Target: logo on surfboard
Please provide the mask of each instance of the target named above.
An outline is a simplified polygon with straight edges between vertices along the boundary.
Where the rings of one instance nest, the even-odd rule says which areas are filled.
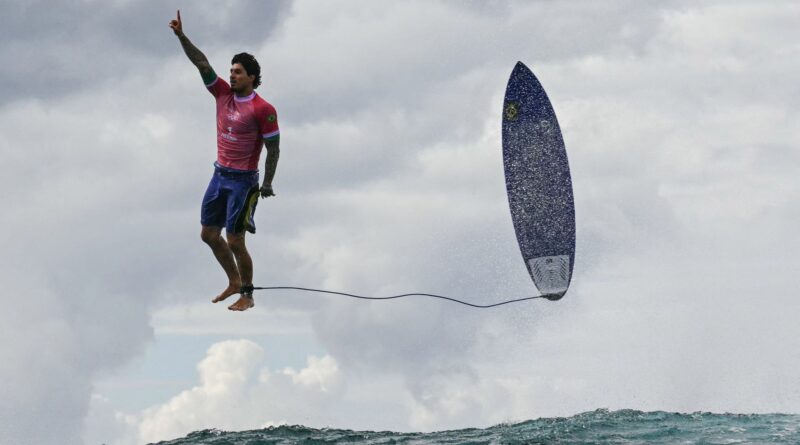
[[[507,121],[515,121],[518,116],[518,104],[515,102],[508,102],[504,111],[504,116]]]

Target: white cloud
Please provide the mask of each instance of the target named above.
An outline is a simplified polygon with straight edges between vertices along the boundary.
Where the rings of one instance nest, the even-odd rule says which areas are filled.
[[[282,372],[291,377],[292,382],[310,389],[317,389],[323,392],[333,392],[341,384],[338,366],[335,360],[330,356],[319,358],[312,356],[308,358],[308,367],[298,371],[288,368]]]
[[[287,369],[277,372],[262,367],[265,351],[253,341],[241,339],[219,342],[210,347],[206,357],[197,365],[199,381],[197,385],[178,394],[165,403],[146,409],[140,413],[128,414],[116,413],[114,421],[118,428],[107,433],[116,434],[115,443],[146,443],[179,437],[212,425],[217,429],[232,430],[252,429],[287,423],[284,417],[288,413],[307,412],[310,403],[323,403],[341,390],[343,382],[336,361],[330,356],[317,357],[309,355],[307,367],[299,370]],[[96,418],[109,408],[108,404],[94,404],[92,413]],[[312,419],[317,415],[310,413]]]
[[[251,417],[238,415],[244,407],[242,399],[262,357],[262,349],[256,344],[247,340],[219,342],[210,348],[207,356],[198,366],[200,381],[198,385],[177,395],[164,405],[148,409],[143,413],[139,428],[140,442],[147,443],[180,436],[196,430],[204,429],[205,425],[214,424],[223,429],[240,429],[248,424]]]

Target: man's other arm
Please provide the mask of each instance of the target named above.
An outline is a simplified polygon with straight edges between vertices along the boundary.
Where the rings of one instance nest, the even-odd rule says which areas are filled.
[[[280,136],[278,135],[268,139],[264,139],[264,145],[267,151],[267,155],[265,163],[265,171],[263,184],[261,190],[261,196],[265,198],[274,195],[272,187],[272,181],[276,172],[280,151]]]

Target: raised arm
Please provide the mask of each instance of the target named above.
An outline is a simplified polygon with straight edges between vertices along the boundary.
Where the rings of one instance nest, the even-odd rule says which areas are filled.
[[[192,63],[197,67],[206,83],[212,82],[215,75],[213,70],[205,55],[196,47],[192,43],[183,32],[180,11],[178,10],[176,19],[170,21],[169,26],[174,32],[180,41],[185,53]]]

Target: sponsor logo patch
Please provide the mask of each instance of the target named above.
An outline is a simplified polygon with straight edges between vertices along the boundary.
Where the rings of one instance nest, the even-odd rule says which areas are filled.
[[[511,121],[515,121],[518,116],[518,104],[514,102],[509,102],[506,106],[504,112],[504,116],[506,120]]]

